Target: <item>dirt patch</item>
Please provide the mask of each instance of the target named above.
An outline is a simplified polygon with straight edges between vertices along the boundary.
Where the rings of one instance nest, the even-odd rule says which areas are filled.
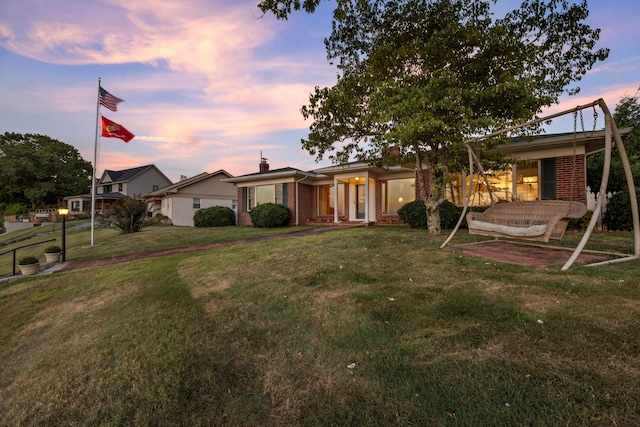
[[[484,243],[457,247],[452,249],[461,252],[466,255],[480,257],[504,263],[545,267],[564,264],[572,256],[572,251],[568,251],[534,246],[528,246],[502,241],[489,241]],[[583,253],[577,258],[576,263],[588,263],[608,260],[607,257],[603,256]]]

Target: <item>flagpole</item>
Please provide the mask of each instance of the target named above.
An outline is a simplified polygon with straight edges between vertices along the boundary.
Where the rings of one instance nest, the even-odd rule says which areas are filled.
[[[102,79],[98,78],[98,91],[97,96],[96,119],[94,149],[93,172],[92,178],[91,195],[91,246],[94,246],[94,230],[95,226],[96,190],[96,178],[97,158],[98,136],[98,124],[99,120],[100,100],[100,94],[101,80]]]

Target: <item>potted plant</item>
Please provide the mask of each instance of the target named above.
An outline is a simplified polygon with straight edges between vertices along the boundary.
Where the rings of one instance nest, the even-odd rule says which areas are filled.
[[[40,265],[38,259],[32,256],[26,256],[19,260],[18,265],[21,271],[22,275],[26,276],[30,275],[34,275],[38,273]]]
[[[55,245],[51,245],[53,246],[48,246],[44,251],[47,264],[48,263],[55,263],[60,261],[60,259],[62,251],[60,247]]]

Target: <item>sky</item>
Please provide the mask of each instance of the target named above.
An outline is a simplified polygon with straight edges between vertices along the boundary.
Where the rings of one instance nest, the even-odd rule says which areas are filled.
[[[154,163],[172,181],[222,169],[236,176],[258,171],[261,156],[267,159],[271,169],[286,167],[308,170],[331,165],[327,160],[319,161],[302,149],[300,140],[308,135],[309,124],[299,112],[316,86],[332,86],[336,81],[336,69],[328,63],[323,40],[330,35],[333,1],[323,2],[316,14],[296,13],[287,21],[278,21],[271,15],[262,15],[255,0],[0,0],[0,133],[8,132],[42,134],[74,146],[86,161],[94,162],[98,81],[105,90],[124,100],[113,113],[102,106],[100,113],[136,135],[128,144],[116,138],[98,138],[97,176],[106,169],[120,170]],[[576,96],[564,96],[548,112],[562,111],[603,98],[612,111],[623,96],[636,96],[640,85],[640,2],[633,0],[590,0],[588,24],[602,30],[598,46],[612,49],[608,60],[597,64],[578,84],[582,91]],[[520,2],[508,0],[499,2],[500,7],[516,8]],[[585,127],[592,128],[594,118],[585,118]],[[552,131],[573,131],[572,119],[569,127]]]

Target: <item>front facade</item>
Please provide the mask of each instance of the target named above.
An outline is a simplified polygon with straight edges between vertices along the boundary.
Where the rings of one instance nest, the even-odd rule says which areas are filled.
[[[178,226],[194,226],[193,216],[200,209],[216,206],[225,206],[237,211],[237,192],[234,184],[222,181],[233,176],[222,169],[212,173],[203,173],[190,178],[183,178],[178,182],[143,195],[148,207],[148,215],[153,216],[160,215],[170,219],[172,224]]]
[[[300,225],[308,223],[358,223],[399,224],[398,209],[419,197],[415,169],[409,166],[374,167],[360,162],[328,167],[306,172],[292,168],[270,170],[265,160],[259,166],[259,172],[224,180],[236,185],[238,201],[238,225],[251,225],[250,210],[261,203],[279,203],[288,207],[291,213],[290,225]],[[523,200],[561,199],[587,203],[586,172],[586,156],[604,150],[604,131],[577,134],[563,134],[547,135],[530,140],[519,140],[498,149],[516,161],[504,171],[487,173],[491,192],[501,200],[508,201]],[[490,205],[489,193],[483,180],[477,174],[473,179],[460,173],[452,173],[446,187],[446,199],[459,206],[464,205],[463,194],[473,182],[471,206]]]
[[[96,211],[103,214],[109,210],[112,203],[127,196],[138,200],[142,200],[142,195],[149,192],[171,184],[171,182],[154,164],[139,167],[117,171],[113,170],[105,170],[100,178],[96,183],[95,189]],[[84,194],[64,198],[65,203],[69,209],[70,215],[75,216],[81,214],[89,214],[91,209],[91,194]]]

